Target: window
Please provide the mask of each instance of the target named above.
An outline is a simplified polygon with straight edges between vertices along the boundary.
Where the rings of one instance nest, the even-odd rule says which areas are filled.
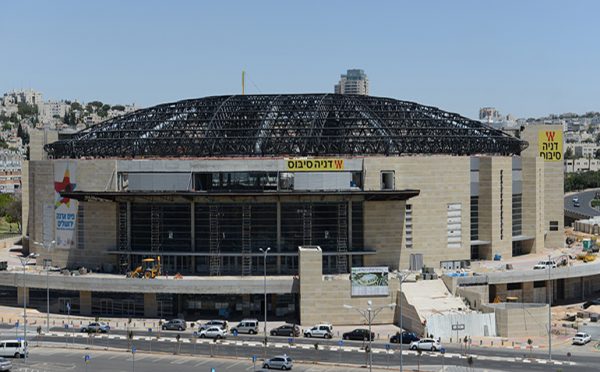
[[[522,288],[522,283],[507,283],[507,290],[521,290]]]
[[[461,248],[462,244],[462,207],[461,203],[451,203],[447,205],[447,244],[448,248]]]
[[[503,185],[503,170],[500,170],[500,240],[503,240],[504,227],[503,222],[503,190],[504,192]]]
[[[475,241],[479,239],[479,234],[478,236],[479,228],[479,215],[478,211],[479,203],[479,196],[471,196],[470,201],[471,201],[470,210],[471,233],[471,241]]]
[[[407,249],[412,249],[413,247],[413,238],[412,231],[413,227],[412,220],[412,205],[408,204],[405,209],[405,237],[406,241],[405,245]]]
[[[522,235],[522,194],[513,194],[512,197],[512,237]]]
[[[381,190],[394,190],[394,171],[381,171]]]
[[[545,288],[546,286],[546,281],[534,281],[534,288]]]
[[[549,226],[549,230],[552,231],[558,231],[559,229],[559,225],[558,221],[550,221]]]

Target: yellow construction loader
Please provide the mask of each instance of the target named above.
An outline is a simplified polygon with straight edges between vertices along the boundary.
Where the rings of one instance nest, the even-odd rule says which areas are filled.
[[[153,279],[161,275],[161,260],[159,255],[157,259],[151,258],[147,258],[142,260],[142,264],[132,271],[126,274],[128,278],[140,278]]]

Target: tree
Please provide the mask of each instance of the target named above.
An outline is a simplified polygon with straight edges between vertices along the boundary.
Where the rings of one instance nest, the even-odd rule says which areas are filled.
[[[565,152],[564,154],[564,158],[567,159],[573,159],[574,157],[573,151],[571,147],[568,147]]]
[[[71,111],[72,111],[76,110],[81,111],[83,108],[80,103],[76,102],[72,102],[70,108],[71,106]]]
[[[114,105],[113,107],[112,105],[112,110],[119,111],[123,111],[125,110],[125,106],[121,105]]]
[[[11,224],[16,223],[18,228],[18,232],[21,233],[22,231],[22,200],[19,194],[13,197],[8,195],[9,201],[2,206],[1,207],[1,212],[7,222]],[[4,196],[3,199],[6,202],[6,198]]]
[[[3,130],[8,131],[12,129],[12,125],[9,123],[4,123],[2,127]]]
[[[597,149],[594,154],[594,158],[596,159],[600,159],[600,149]]]

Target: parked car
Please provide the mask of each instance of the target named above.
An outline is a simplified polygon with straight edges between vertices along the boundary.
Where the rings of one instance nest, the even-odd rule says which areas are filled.
[[[596,305],[600,305],[600,298],[596,298],[598,299],[595,299],[587,301],[582,305],[583,309],[586,309],[591,306]]]
[[[257,334],[259,322],[255,319],[245,319],[241,321],[240,320],[239,324],[232,328],[231,331],[233,333],[237,332],[238,333]]]
[[[369,339],[369,331],[366,329],[355,329],[349,332],[343,333],[342,338],[345,340],[351,340],[368,341]],[[370,340],[373,341],[375,337],[375,336],[374,332],[370,332]]]
[[[0,357],[14,357],[16,358],[23,357],[28,353],[27,346],[29,345],[22,340],[2,340],[0,343]]]
[[[409,332],[405,332],[399,333],[399,332],[394,335],[390,337],[390,343],[396,343],[409,344],[414,341],[418,341],[421,339],[414,333]]]
[[[224,330],[228,330],[228,322],[225,320],[211,320],[201,325],[201,321],[196,321],[199,326],[199,331],[201,331],[210,328],[214,326],[218,327]]]
[[[303,335],[308,338],[313,337],[332,338],[333,334],[333,326],[330,324],[318,324],[311,328],[304,331]]]
[[[271,336],[283,336],[296,337],[300,336],[300,328],[296,325],[286,324],[282,325],[282,326],[275,328],[270,331]]]
[[[551,268],[555,268],[557,267],[557,263],[553,260],[542,260],[544,261],[540,261],[532,268],[536,270],[541,270]]]
[[[580,207],[580,203],[578,202],[573,202],[573,206],[576,207]]]
[[[579,198],[578,196],[574,196],[572,199],[573,203],[579,203]]]
[[[572,339],[572,344],[577,345],[584,345],[591,341],[591,337],[589,334],[581,332],[578,332]]]
[[[0,357],[0,371],[10,371],[12,367],[12,362],[2,357]]]
[[[272,369],[291,370],[293,366],[293,362],[291,358],[290,357],[286,355],[281,355],[283,356],[276,356],[272,358],[265,360],[263,364],[263,368],[270,369]]]
[[[110,331],[110,327],[107,323],[103,322],[92,322],[88,324],[88,325],[81,328],[81,332],[94,333],[107,333]]]
[[[187,329],[185,320],[179,319],[172,319],[162,325],[162,330],[175,330],[182,331]]]
[[[434,339],[430,338],[426,338],[415,341],[414,341],[410,343],[410,349],[413,350],[419,350],[438,351],[442,349],[442,346],[440,342]]]
[[[202,338],[212,338],[221,339],[226,337],[226,332],[227,331],[222,328],[217,326],[214,326],[209,328],[201,330],[199,333],[199,337]]]

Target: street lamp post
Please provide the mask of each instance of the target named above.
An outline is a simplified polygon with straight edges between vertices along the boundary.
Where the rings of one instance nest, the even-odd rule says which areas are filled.
[[[549,353],[549,359],[551,362],[552,358],[552,342],[551,338],[552,324],[551,314],[552,296],[551,273],[551,265],[549,264],[551,260],[551,255],[548,255],[548,292],[549,296],[548,303],[549,307],[548,312],[548,335],[549,349],[548,347]]]
[[[50,309],[49,282],[49,272],[51,263],[51,259],[47,259],[49,260],[44,260],[45,264],[46,274],[46,281],[47,289],[46,287],[47,307],[47,323],[46,332],[49,333],[49,322],[50,318],[49,317]],[[36,242],[34,240],[34,244],[41,245],[47,250],[48,256],[50,256],[50,248],[57,243],[53,239],[49,244]]]
[[[264,279],[263,283],[264,295],[264,342],[265,356],[266,358],[267,336],[267,300],[266,277],[266,266],[267,254],[270,250],[270,246],[265,249],[261,248],[258,249],[263,253],[264,261]]]
[[[27,349],[27,323],[26,306],[27,302],[26,283],[26,268],[30,261],[30,260],[34,259],[38,256],[32,252],[27,256],[19,256],[23,269],[23,291],[22,295],[23,301],[23,319],[24,335],[23,340],[25,352],[24,353],[24,363],[26,363],[28,350]]]
[[[354,309],[360,314],[368,321],[369,331],[368,338],[369,336],[369,342],[368,346],[369,350],[369,372],[372,372],[372,335],[371,330],[372,326],[372,322],[379,313],[384,309],[393,309],[397,304],[390,304],[378,307],[374,309],[372,307],[372,301],[368,299],[367,303],[368,307],[363,310],[350,305],[344,304],[344,308],[349,309]]]
[[[400,320],[399,318],[400,334],[399,340],[400,356],[400,372],[403,372],[403,350],[402,335],[404,331],[403,326],[402,302],[402,284],[406,279],[409,275],[407,273],[403,274],[399,272],[398,274],[399,284],[399,295],[400,297],[398,302],[400,307],[399,310],[399,314]]]

